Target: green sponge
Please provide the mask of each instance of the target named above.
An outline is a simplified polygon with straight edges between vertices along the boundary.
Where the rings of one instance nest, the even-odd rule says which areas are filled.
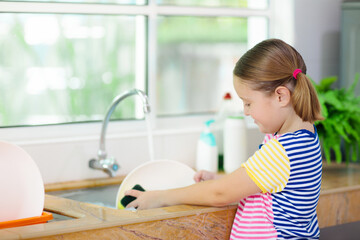
[[[130,196],[126,195],[128,196],[124,196],[120,201],[121,205],[125,208],[128,204],[136,199],[136,197]],[[145,190],[141,185],[137,184],[131,189],[142,191],[144,192]]]

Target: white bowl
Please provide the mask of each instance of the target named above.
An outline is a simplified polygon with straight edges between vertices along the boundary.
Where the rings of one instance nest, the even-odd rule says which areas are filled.
[[[137,167],[128,174],[123,181],[120,186],[118,191],[115,205],[116,205],[118,209],[123,209],[120,200],[124,197],[124,193],[128,190],[133,188],[137,184],[141,185],[146,191],[157,190],[161,190],[177,188],[183,187],[196,183],[193,179],[195,172],[192,168],[182,163],[176,161],[168,160],[156,160],[147,162]]]
[[[44,205],[44,184],[39,170],[37,166],[30,156],[21,148],[13,144],[0,141],[0,218],[0,222],[15,220],[26,218],[41,216]]]

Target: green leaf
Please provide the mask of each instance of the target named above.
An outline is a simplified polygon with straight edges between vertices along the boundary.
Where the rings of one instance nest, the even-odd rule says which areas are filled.
[[[321,109],[322,114],[324,118],[327,118],[328,114],[328,112],[325,102],[325,98],[323,93],[319,93],[321,94],[318,94],[318,97]]]
[[[324,96],[325,103],[329,104],[333,106],[338,110],[343,110],[343,105],[339,98],[338,93],[339,92],[333,91],[329,91],[325,93]]]
[[[343,124],[344,127],[346,132],[350,135],[350,139],[353,140],[360,141],[360,137],[359,132],[354,129],[349,123],[348,121],[344,121]]]
[[[321,80],[319,84],[317,85],[316,86],[317,91],[322,92],[330,90],[331,85],[336,81],[337,81],[337,76],[329,76],[331,77],[327,77]]]
[[[323,150],[325,157],[326,160],[329,165],[331,162],[330,146],[328,146],[328,141],[324,138],[322,138],[321,141],[323,145]]]
[[[351,145],[351,151],[352,149],[351,154],[351,160],[354,162],[358,161],[357,160],[357,155],[358,157],[357,151],[358,147],[356,142],[353,142]]]
[[[340,144],[336,144],[332,146],[333,151],[334,149],[335,154],[335,158],[337,163],[341,163],[342,159],[341,148],[340,149]]]
[[[350,157],[351,149],[351,142],[350,144],[345,142],[344,147],[345,147],[345,151],[344,156],[345,154],[345,160],[348,165]]]
[[[344,138],[346,142],[351,142],[351,141],[348,137],[344,130],[344,126],[340,124],[335,124],[334,126],[338,133],[338,134]]]
[[[354,82],[353,82],[347,91],[348,94],[350,94],[354,95],[354,93],[356,86],[357,85],[360,78],[360,74],[358,73],[356,73],[355,76]]]

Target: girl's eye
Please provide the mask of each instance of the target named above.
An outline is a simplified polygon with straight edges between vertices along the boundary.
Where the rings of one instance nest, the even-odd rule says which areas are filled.
[[[246,107],[250,107],[250,103],[246,103],[245,105]]]

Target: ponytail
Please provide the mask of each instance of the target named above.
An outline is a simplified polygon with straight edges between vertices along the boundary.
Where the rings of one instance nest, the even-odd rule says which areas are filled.
[[[320,105],[315,88],[309,79],[306,75],[302,73],[298,73],[297,76],[295,88],[291,96],[292,104],[295,112],[303,121],[307,121],[312,123],[318,120],[322,120],[324,119],[321,115],[321,110]]]

